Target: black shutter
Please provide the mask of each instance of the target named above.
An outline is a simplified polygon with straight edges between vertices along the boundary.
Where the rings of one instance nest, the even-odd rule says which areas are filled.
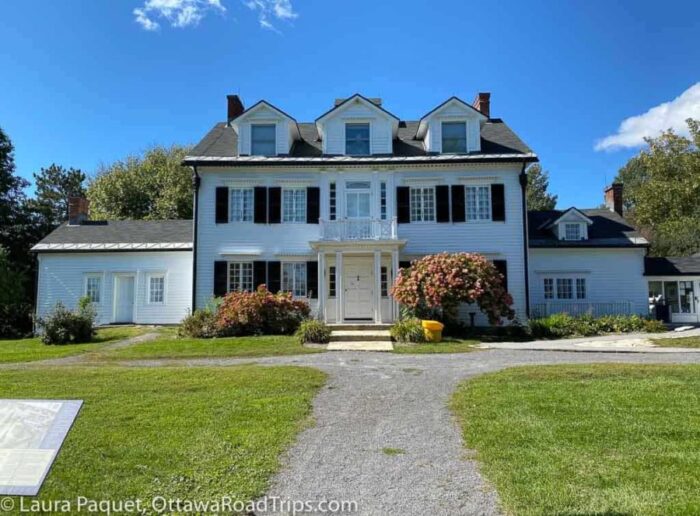
[[[254,222],[259,224],[263,224],[267,223],[267,187],[254,187]]]
[[[307,224],[318,224],[320,215],[320,187],[307,187],[307,208],[306,212],[307,220],[306,219]]]
[[[410,261],[399,261],[399,268],[401,269],[410,268],[411,264]]]
[[[277,261],[271,261],[267,263],[267,274],[268,290],[273,293],[279,292],[281,288],[281,262]]]
[[[266,273],[267,269],[267,265],[265,261],[253,261],[253,287],[256,291],[259,286],[263,284],[267,285],[267,275]]]
[[[498,271],[503,277],[503,285],[507,292],[508,288],[508,283],[507,264],[507,260],[494,260],[493,263],[495,267]]]
[[[281,187],[272,187],[268,189],[268,223],[281,223],[281,211],[282,207],[281,198]]]
[[[463,222],[466,220],[465,215],[465,187],[462,185],[451,185],[452,209],[452,222]]]
[[[410,188],[405,186],[400,186],[396,188],[397,219],[397,223],[410,223]]]
[[[225,261],[214,261],[214,297],[221,297],[226,295],[228,290],[227,285],[227,273],[228,263]]]
[[[318,262],[314,261],[309,261],[305,263],[307,267],[306,273],[307,281],[307,295],[313,299],[318,299]]]
[[[445,185],[439,185],[435,187],[436,199],[436,221],[439,223],[443,223],[450,222],[450,214],[449,191],[449,186]]]
[[[229,220],[229,208],[228,204],[229,200],[229,191],[228,187],[216,187],[215,221],[217,224],[222,223],[227,223]]]
[[[504,184],[491,184],[492,221],[505,221],[505,205],[504,188]]]

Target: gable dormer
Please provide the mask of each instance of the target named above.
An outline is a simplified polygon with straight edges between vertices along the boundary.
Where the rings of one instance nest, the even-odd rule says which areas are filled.
[[[369,99],[359,94],[355,94],[349,98],[337,101],[335,106],[317,119],[315,123],[322,143],[322,153],[330,155],[362,155],[393,154],[393,139],[397,136],[399,119],[395,116],[381,107],[381,99]]]
[[[452,97],[422,117],[419,123],[416,138],[423,141],[426,151],[430,153],[458,154],[481,151],[481,126],[488,120],[488,116],[474,106],[468,104],[456,97]],[[488,94],[481,93],[477,98],[479,105],[483,106],[488,114]]]
[[[254,155],[265,156],[288,155],[295,140],[300,138],[298,126],[296,120],[279,109],[265,101],[261,100],[250,108],[244,111],[239,115],[229,121],[229,125],[235,130],[238,136],[238,156]]]
[[[567,210],[560,216],[552,221],[545,222],[545,228],[551,230],[557,239],[567,241],[575,241],[588,240],[588,227],[593,224],[593,221],[578,209],[572,207]]]

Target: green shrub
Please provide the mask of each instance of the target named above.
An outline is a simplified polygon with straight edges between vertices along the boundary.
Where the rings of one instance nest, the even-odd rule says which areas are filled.
[[[532,336],[536,338],[550,338],[554,339],[575,336],[591,336],[612,333],[650,332],[661,332],[665,330],[663,323],[637,315],[606,315],[597,318],[587,314],[575,317],[565,313],[558,313],[543,318],[531,319],[528,324]]]
[[[177,338],[210,338],[217,337],[220,333],[218,329],[216,311],[206,306],[206,308],[189,313],[181,323],[177,331]]]
[[[310,343],[326,343],[330,342],[331,330],[324,322],[312,319],[308,319],[301,322],[301,323],[295,334],[301,344]]]
[[[60,345],[72,343],[81,343],[90,342],[95,333],[94,328],[95,312],[88,298],[82,298],[79,302],[78,308],[74,311],[69,310],[60,302],[57,303],[49,315],[44,318],[38,319],[37,323],[42,333],[41,339],[44,344],[55,344]]]
[[[27,337],[31,335],[33,327],[33,311],[32,306],[28,303],[14,303],[10,304],[0,304],[0,339],[17,339]]]
[[[409,318],[407,319],[401,319],[393,324],[390,330],[390,334],[395,341],[402,342],[420,343],[425,341],[424,332],[421,324],[421,320],[416,318]]]

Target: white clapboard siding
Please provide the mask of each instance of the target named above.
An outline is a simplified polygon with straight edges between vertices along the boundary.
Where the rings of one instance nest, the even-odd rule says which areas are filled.
[[[597,308],[593,306],[593,312],[610,311],[611,303],[619,307],[619,311],[623,312],[627,310],[633,313],[648,314],[648,297],[647,284],[643,275],[645,250],[640,248],[620,249],[530,249],[530,282],[531,300],[533,305],[542,305],[549,301],[555,305],[561,300],[548,300],[544,299],[544,277],[586,277],[587,296],[585,300],[565,300],[570,303],[579,302],[584,305],[599,304]]]
[[[74,253],[39,253],[39,275],[37,295],[37,314],[44,317],[60,300],[67,308],[74,309],[80,299],[85,293],[85,278],[87,274],[100,274],[102,278],[101,301],[96,307],[98,313],[97,324],[108,324],[113,322],[114,278],[116,273],[135,273],[135,323],[146,324],[178,324],[185,316],[191,304],[192,280],[192,251],[162,252],[118,252]],[[165,304],[148,304],[146,279],[150,273],[165,273]]]

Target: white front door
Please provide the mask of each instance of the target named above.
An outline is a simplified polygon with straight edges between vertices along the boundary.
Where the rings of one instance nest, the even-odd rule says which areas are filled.
[[[344,315],[345,319],[373,319],[374,309],[372,258],[345,258],[343,265],[344,271]]]
[[[130,323],[134,322],[133,312],[134,310],[134,295],[135,291],[134,286],[134,276],[130,275],[119,275],[115,277],[115,295],[114,318],[114,323]]]

